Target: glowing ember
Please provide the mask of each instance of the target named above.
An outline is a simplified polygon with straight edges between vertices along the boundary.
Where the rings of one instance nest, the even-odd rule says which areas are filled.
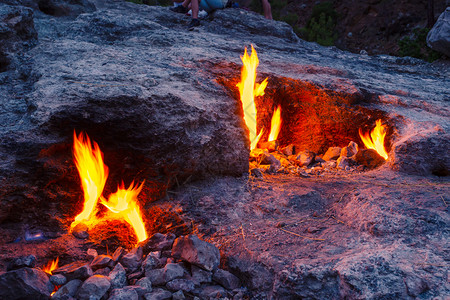
[[[52,275],[52,271],[58,268],[59,258],[58,256],[55,260],[51,261],[50,261],[41,269],[45,272],[50,275]]]
[[[272,117],[271,124],[271,129],[268,140],[269,142],[277,140],[278,135],[280,131],[281,127],[282,120],[281,119],[281,106],[279,105],[274,113]]]
[[[386,133],[387,128],[386,126],[381,124],[381,119],[380,119],[376,121],[376,127],[370,133],[363,134],[360,128],[359,130],[359,134],[365,146],[369,149],[373,149],[377,151],[379,155],[383,157],[386,161],[388,159],[388,155],[384,147],[384,140]]]
[[[125,190],[123,182],[118,188],[117,192],[109,196],[108,201],[104,201],[102,198],[102,204],[119,217],[122,218],[133,227],[134,230],[139,242],[147,239],[147,236],[144,223],[141,215],[139,207],[137,203],[137,197],[142,189],[144,182],[138,187],[134,187],[134,182],[132,182],[127,190],[126,188]]]
[[[260,84],[255,83],[256,77],[256,69],[259,63],[259,61],[256,52],[252,45],[252,52],[250,58],[247,53],[247,48],[245,48],[244,56],[240,57],[243,63],[243,67],[241,73],[241,81],[237,84],[240,94],[240,98],[243,106],[244,116],[244,120],[249,130],[250,134],[251,150],[255,148],[262,134],[262,129],[258,135],[257,132],[257,112],[254,100],[254,97],[264,95],[264,90],[267,85],[267,78]]]
[[[88,136],[82,133],[77,137],[75,130],[74,132],[74,144],[73,151],[75,159],[75,163],[79,173],[84,194],[84,204],[82,212],[75,217],[75,221],[71,224],[74,226],[81,221],[88,221],[93,214],[95,216],[97,200],[101,196],[108,174],[108,168],[103,162],[103,154],[95,141],[92,148],[91,142]]]

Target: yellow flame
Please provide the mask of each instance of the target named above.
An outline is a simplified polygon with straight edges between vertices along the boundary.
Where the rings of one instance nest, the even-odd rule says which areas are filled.
[[[268,140],[269,142],[277,140],[279,132],[280,132],[282,120],[281,119],[281,106],[279,105],[274,113],[272,117],[271,124],[271,129]]]
[[[94,142],[92,147],[91,142],[88,136],[82,133],[81,132],[77,138],[76,132],[74,130],[74,145],[73,150],[76,166],[80,175],[81,183],[84,194],[84,203],[82,212],[75,217],[75,221],[71,225],[72,227],[81,221],[86,221],[90,219],[91,215],[95,214],[97,202],[103,191],[106,180],[108,176],[108,167],[103,162],[103,154],[100,150],[99,146]]]
[[[240,98],[243,106],[244,116],[244,120],[249,130],[249,136],[251,144],[251,151],[255,148],[262,134],[262,131],[257,135],[257,112],[254,97],[260,96],[264,95],[264,91],[267,85],[267,78],[260,84],[255,83],[256,77],[256,69],[259,63],[256,51],[252,46],[252,51],[251,56],[248,56],[246,47],[244,54],[241,58],[243,65],[241,73],[241,81],[237,84],[240,94]]]
[[[363,134],[361,129],[359,129],[359,134],[365,146],[369,149],[373,149],[377,151],[379,155],[383,157],[386,161],[388,159],[388,155],[385,149],[384,144],[385,135],[386,135],[387,126],[381,124],[381,119],[380,119],[376,121],[376,125],[374,129],[370,133]]]
[[[45,272],[50,275],[52,275],[52,271],[58,268],[59,258],[58,256],[55,260],[51,261],[50,261],[41,269]]]
[[[123,183],[118,188],[117,192],[109,196],[108,201],[102,199],[101,203],[114,213],[131,225],[135,232],[139,242],[147,239],[147,235],[144,224],[137,201],[137,197],[141,191],[144,183],[143,181],[139,187],[135,187],[133,181],[128,188],[129,189],[125,189]]]

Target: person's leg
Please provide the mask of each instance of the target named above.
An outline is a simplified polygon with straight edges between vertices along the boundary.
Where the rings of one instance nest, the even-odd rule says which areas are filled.
[[[271,6],[268,0],[261,0],[261,1],[263,8],[265,18],[268,19],[272,20]]]

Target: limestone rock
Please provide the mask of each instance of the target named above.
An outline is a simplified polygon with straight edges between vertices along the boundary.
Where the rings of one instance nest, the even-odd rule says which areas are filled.
[[[355,160],[358,164],[363,165],[369,169],[373,169],[380,166],[381,165],[385,162],[385,159],[378,154],[376,150],[370,149],[360,149],[356,155],[355,156]]]
[[[68,300],[75,296],[78,290],[82,283],[82,281],[78,279],[75,279],[68,282],[64,285],[58,289],[52,297],[52,299],[59,300]]]
[[[131,287],[125,287],[123,288],[113,289],[111,293],[110,292],[110,297],[107,299],[110,300],[138,300],[139,298],[138,293]]]
[[[316,154],[310,151],[303,151],[299,153],[298,152],[296,159],[297,162],[299,166],[308,166],[313,162],[314,162],[315,155]]]
[[[357,144],[355,142],[351,141],[348,146],[345,147],[341,149],[340,157],[351,157],[355,155],[358,152],[359,148]]]
[[[155,255],[151,253],[149,253],[145,259],[142,264],[142,266],[144,269],[145,270],[149,269],[149,270],[163,267],[163,264],[160,258],[159,258]]]
[[[180,290],[178,291],[174,293],[173,292],[172,299],[175,300],[182,300],[186,299],[185,295],[184,295],[183,291]]]
[[[450,7],[447,7],[445,11],[441,14],[431,30],[429,32],[427,36],[427,42],[428,46],[434,50],[442,53],[449,57],[450,57]]]
[[[137,246],[139,247],[134,248],[128,253],[123,256],[120,261],[124,268],[131,271],[131,272],[137,270],[140,266],[142,262],[143,256],[143,249],[141,246]]]
[[[218,249],[213,245],[204,241],[200,240],[197,236],[193,235],[187,235],[189,236],[180,237],[175,240],[172,250],[172,257],[180,258],[190,263],[198,266],[206,270],[211,271],[215,270],[218,266],[220,262],[220,253]]]
[[[190,292],[195,289],[194,284],[194,282],[190,280],[184,279],[175,279],[173,280],[168,282],[166,285],[167,288],[172,291],[178,291],[180,290],[184,292]]]
[[[140,279],[136,282],[136,286],[138,286],[142,288],[145,292],[144,294],[148,293],[152,291],[152,282],[146,277]]]
[[[79,0],[75,1],[63,0],[39,0],[38,3],[39,9],[46,14],[59,17],[60,16],[71,16],[75,17],[82,13],[92,12],[96,9],[94,4],[88,0]]]
[[[107,255],[97,255],[90,264],[90,267],[94,270],[107,267],[113,261],[111,256]]]
[[[69,281],[73,279],[79,279],[83,280],[93,275],[93,272],[88,263],[84,262],[78,261],[58,268],[53,271],[52,270],[52,274],[60,274],[64,275],[67,279]]]
[[[29,255],[25,256],[22,256],[14,259],[9,263],[7,267],[7,271],[9,271],[22,268],[25,267],[33,268],[35,266],[36,262],[36,257],[33,255]]]
[[[144,295],[145,300],[168,300],[172,298],[172,293],[166,290],[159,288],[157,289],[156,289],[152,292]]]
[[[81,300],[100,300],[104,296],[111,286],[109,278],[105,276],[99,275],[94,275],[90,277],[82,284],[77,293],[77,298]]]
[[[173,243],[175,239],[175,235],[172,233],[164,234],[158,233],[156,233],[150,237],[146,240],[140,243],[140,244],[143,248],[144,253],[147,253],[151,251],[161,251],[171,249]]]
[[[57,275],[53,275],[49,277],[50,282],[56,286],[61,286],[67,283],[67,281],[66,277],[60,274],[55,274]]]
[[[214,272],[213,276],[213,280],[218,283],[225,288],[229,290],[233,290],[239,287],[240,285],[240,280],[236,276],[226,270],[218,269]]]
[[[125,253],[125,249],[121,247],[118,247],[115,251],[112,256],[112,261],[113,259],[114,263],[116,263],[120,260]]]
[[[48,299],[53,289],[53,285],[49,281],[47,274],[39,269],[25,267],[20,269],[10,271],[0,275],[0,299]]]
[[[339,158],[341,152],[341,148],[337,147],[330,147],[327,151],[323,156],[322,158],[326,161],[335,160]]]
[[[87,251],[87,256],[89,259],[91,261],[98,256],[98,254],[96,250],[94,249],[89,248]]]
[[[110,282],[113,289],[116,289],[121,288],[125,286],[127,282],[126,272],[122,265],[118,262],[116,265],[109,275]]]
[[[212,272],[208,271],[194,265],[192,265],[191,268],[192,275],[191,278],[194,282],[196,285],[200,285],[202,283],[210,283],[212,280]]]
[[[78,223],[72,230],[72,233],[76,238],[81,239],[85,239],[89,238],[88,228],[86,224],[82,223]]]

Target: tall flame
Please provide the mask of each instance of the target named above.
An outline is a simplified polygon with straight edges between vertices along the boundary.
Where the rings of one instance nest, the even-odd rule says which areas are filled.
[[[103,191],[106,180],[108,176],[108,167],[103,162],[103,154],[100,150],[99,146],[94,142],[92,147],[91,142],[88,136],[82,133],[81,132],[77,138],[76,132],[74,130],[74,144],[73,151],[75,159],[75,163],[79,173],[84,194],[84,203],[82,212],[76,216],[72,226],[76,225],[79,221],[87,221],[96,211],[96,204]]]
[[[123,219],[132,226],[138,238],[139,242],[147,239],[147,235],[144,223],[141,216],[140,209],[137,203],[137,197],[141,191],[143,186],[144,182],[139,186],[135,186],[133,181],[128,188],[129,189],[125,189],[123,183],[119,186],[117,192],[109,196],[108,201],[105,201],[103,198],[101,203],[105,206],[111,211],[116,214]]]
[[[255,148],[262,134],[262,129],[258,135],[257,132],[257,112],[254,97],[264,95],[264,91],[267,85],[267,77],[261,84],[255,83],[256,77],[256,69],[259,63],[256,51],[251,45],[252,51],[251,56],[248,56],[246,47],[244,54],[241,58],[243,65],[241,73],[241,81],[237,84],[240,94],[240,98],[243,106],[244,116],[244,120],[249,130],[250,134],[251,150]]]
[[[52,271],[58,268],[59,258],[58,256],[55,260],[51,261],[48,262],[42,269],[44,272],[50,275],[52,275]]]
[[[370,133],[363,134],[361,128],[359,130],[359,134],[365,146],[369,149],[373,149],[377,151],[379,155],[383,157],[386,161],[388,159],[388,155],[384,147],[384,141],[386,133],[387,127],[381,123],[381,119],[380,119],[376,121],[376,125],[374,129]]]
[[[281,118],[281,106],[279,105],[274,113],[272,117],[271,124],[271,129],[268,140],[269,142],[277,140],[277,138],[281,128],[282,119]]]

